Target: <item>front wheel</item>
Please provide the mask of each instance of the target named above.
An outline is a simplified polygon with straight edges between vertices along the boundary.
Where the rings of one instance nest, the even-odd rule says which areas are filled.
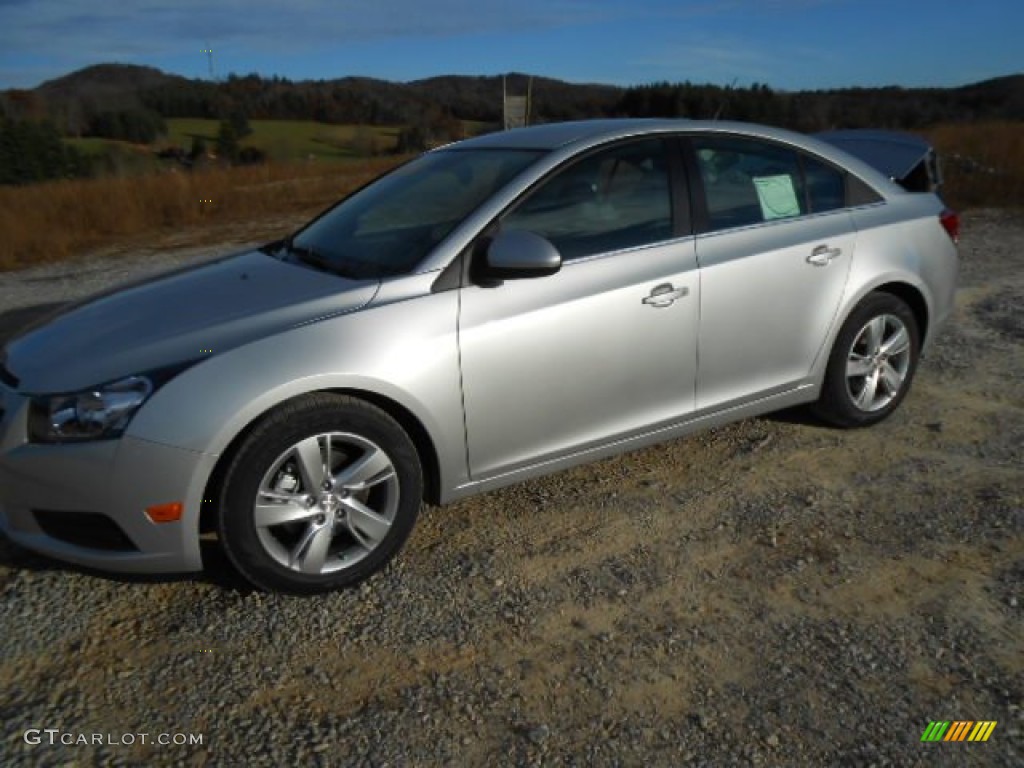
[[[382,567],[399,549],[413,528],[422,498],[422,475],[415,447],[400,425],[385,412],[359,399],[320,393],[298,399],[272,412],[244,439],[225,476],[218,530],[222,546],[237,570],[252,584],[267,590],[306,594],[328,591],[356,583]]]
[[[826,421],[841,427],[856,427],[867,426],[880,422],[896,410],[909,389],[917,364],[920,345],[919,330],[913,312],[903,300],[891,294],[880,292],[869,295],[853,310],[840,331],[831,353],[820,398],[814,407],[816,414]]]

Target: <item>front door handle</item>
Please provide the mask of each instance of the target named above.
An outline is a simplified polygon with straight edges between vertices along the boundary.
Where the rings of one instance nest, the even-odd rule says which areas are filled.
[[[815,266],[826,266],[834,259],[839,257],[843,251],[839,248],[831,248],[826,245],[818,245],[807,258],[807,262]]]
[[[689,291],[687,287],[675,288],[671,283],[665,283],[659,285],[652,289],[651,294],[642,299],[642,303],[659,308],[667,307],[671,305],[677,300],[688,295]]]

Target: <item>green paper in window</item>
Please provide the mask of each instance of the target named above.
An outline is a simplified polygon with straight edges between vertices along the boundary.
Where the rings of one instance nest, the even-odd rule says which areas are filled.
[[[783,174],[778,175],[752,178],[756,189],[765,221],[795,216],[800,214],[799,204],[791,175]]]

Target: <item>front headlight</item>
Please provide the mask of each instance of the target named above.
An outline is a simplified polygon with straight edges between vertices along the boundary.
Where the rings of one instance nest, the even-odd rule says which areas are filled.
[[[120,436],[134,414],[154,390],[153,382],[147,376],[131,376],[85,392],[35,397],[32,401],[28,430],[30,441],[40,443],[54,443],[109,439]]]

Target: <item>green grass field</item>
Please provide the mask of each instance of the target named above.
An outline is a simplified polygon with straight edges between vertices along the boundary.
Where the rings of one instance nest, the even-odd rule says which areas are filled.
[[[90,138],[65,138],[64,141],[67,145],[71,146],[88,156],[96,156],[101,155],[108,151],[111,145],[120,144],[124,142],[116,142],[102,138],[88,137]]]
[[[332,160],[348,160],[391,151],[395,147],[400,127],[353,125],[333,125],[309,121],[251,120],[252,133],[240,141],[241,145],[259,148],[275,161],[289,161],[315,159]],[[162,144],[177,145],[188,151],[192,145],[193,138],[201,136],[211,148],[215,146],[219,125],[217,120],[190,118],[167,119],[168,135]]]
[[[336,125],[312,121],[252,120],[249,125],[253,132],[241,140],[241,146],[251,146],[263,150],[273,162],[290,162],[311,160],[346,161],[390,153],[395,149],[402,126]],[[219,125],[218,120],[197,118],[167,118],[168,133],[155,144],[156,149],[175,145],[190,152],[194,138],[202,137],[211,151],[215,148]],[[89,156],[100,156],[111,152],[142,151],[141,147],[123,142],[99,138],[73,138],[64,140]],[[491,128],[488,124],[463,120],[465,136],[476,135]]]

